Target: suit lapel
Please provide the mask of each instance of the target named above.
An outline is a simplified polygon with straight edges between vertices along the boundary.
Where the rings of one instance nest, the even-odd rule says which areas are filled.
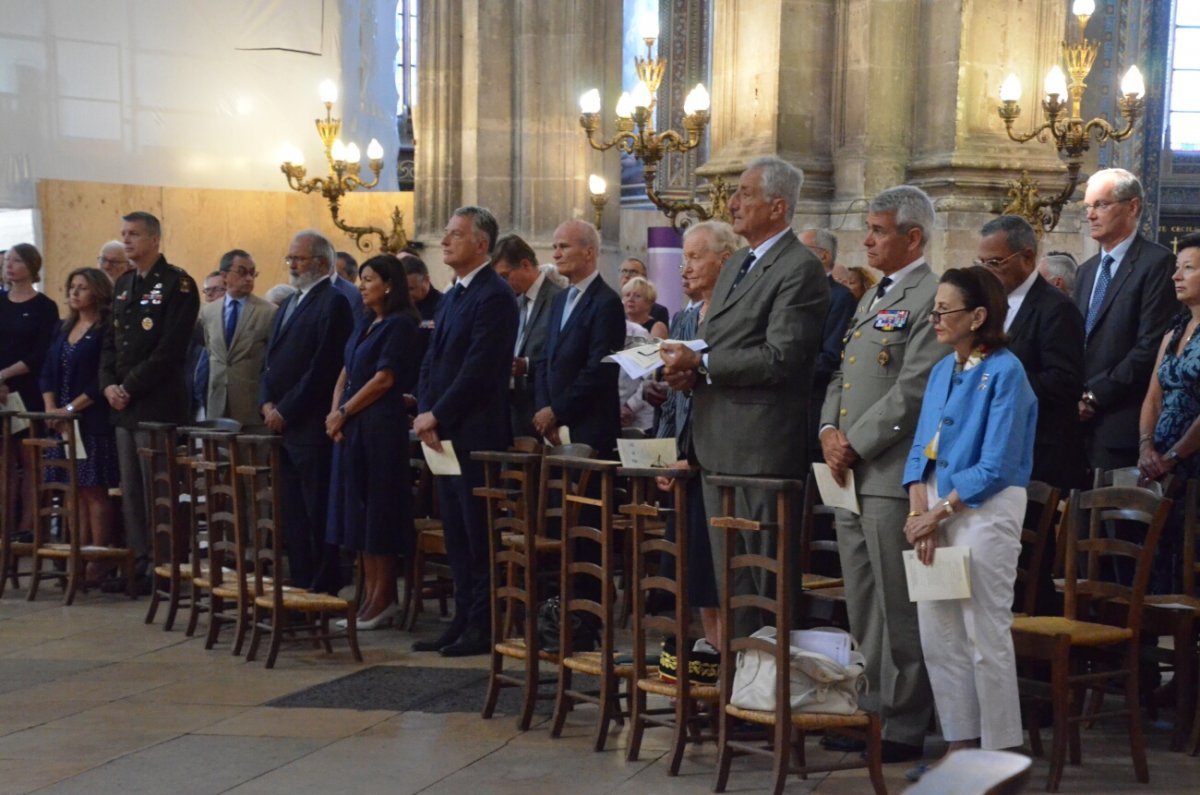
[[[524,355],[529,341],[530,333],[535,324],[543,313],[548,311],[552,300],[549,280],[545,280],[539,291],[525,323],[524,334],[520,347],[519,355]]]
[[[735,290],[731,287],[739,269],[752,250],[747,248],[743,256],[736,258],[736,263],[731,259],[722,270],[713,294],[713,308],[706,316],[706,321],[722,313],[736,304],[753,291],[766,274],[769,269],[790,246],[798,243],[793,232],[789,229],[752,267]]]
[[[1029,323],[1036,310],[1036,305],[1041,297],[1041,290],[1049,285],[1039,276],[1033,282],[1010,326],[1009,337],[1015,340],[1023,336],[1024,329]]]
[[[235,348],[245,336],[244,331],[253,321],[255,315],[259,308],[256,303],[251,301],[251,295],[243,299],[243,304],[234,333],[233,337],[229,344],[228,350],[231,355]],[[222,335],[224,330],[222,325]]]
[[[576,321],[591,303],[596,293],[600,288],[601,277],[597,276],[596,278],[583,294],[579,297],[567,318],[565,327],[562,328],[562,336],[569,334],[576,325]],[[565,311],[566,303],[564,300],[563,306]]]
[[[1141,249],[1141,238],[1138,234],[1127,251],[1116,274],[1110,282],[1098,311],[1092,330],[1093,335],[1099,327],[1121,288],[1128,279],[1136,266]],[[1099,269],[1099,263],[1096,272],[1098,277]],[[1087,295],[1091,295],[1090,289]],[[1085,310],[1085,320],[1087,315]]]

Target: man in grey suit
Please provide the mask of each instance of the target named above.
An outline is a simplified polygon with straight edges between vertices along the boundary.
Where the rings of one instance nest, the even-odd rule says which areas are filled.
[[[709,352],[701,355],[679,344],[663,344],[664,374],[671,388],[693,392],[693,446],[703,473],[802,479],[807,468],[806,401],[829,302],[829,286],[820,262],[799,240],[790,227],[803,178],[802,171],[777,157],[755,158],[742,174],[730,204],[734,230],[750,244],[731,255],[722,268],[698,336],[708,342]],[[773,522],[773,505],[760,490],[745,490],[736,496],[739,515]],[[773,542],[762,534],[748,534],[739,541],[748,551],[774,555]],[[760,628],[759,616],[748,613],[735,615],[734,635],[741,636]],[[734,583],[738,593],[770,593],[771,582],[740,579]],[[705,485],[705,503],[709,517],[722,515],[717,489]],[[723,534],[711,534],[716,580],[724,546]]]
[[[256,425],[262,422],[259,410],[259,378],[276,308],[273,304],[252,294],[257,272],[255,263],[248,252],[234,248],[221,257],[219,269],[225,278],[226,291],[223,301],[212,301],[201,308],[200,321],[209,358],[209,373],[206,409],[209,418],[232,418],[245,425]]]
[[[920,413],[926,382],[932,366],[948,352],[938,344],[929,319],[938,281],[923,256],[935,218],[932,202],[920,189],[902,185],[881,192],[868,207],[867,261],[885,277],[861,298],[848,330],[841,365],[831,378],[821,416],[820,438],[824,459],[840,483],[852,470],[861,516],[839,509],[835,518],[850,627],[866,658],[868,680],[883,721],[884,762],[910,761],[920,757],[932,707],[932,695],[922,655],[915,605],[909,601],[902,557],[906,544],[903,532],[909,505],[901,477]]]
[[[498,274],[507,281],[516,296],[519,312],[518,336],[514,351],[510,387],[510,406],[514,436],[537,436],[532,421],[535,410],[533,364],[543,357],[548,331],[551,301],[562,289],[539,270],[535,252],[523,239],[513,233],[498,239],[492,257],[492,265]]]

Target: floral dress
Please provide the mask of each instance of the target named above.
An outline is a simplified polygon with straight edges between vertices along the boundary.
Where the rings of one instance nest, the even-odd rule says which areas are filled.
[[[1176,353],[1179,342],[1190,319],[1190,313],[1183,313],[1175,318],[1171,339],[1164,353],[1157,373],[1162,391],[1162,409],[1154,431],[1154,447],[1160,453],[1164,453],[1177,443],[1200,414],[1200,340],[1197,334],[1188,340],[1181,354]],[[1174,472],[1178,477],[1191,478],[1200,477],[1200,456],[1192,456],[1185,460],[1179,461]]]

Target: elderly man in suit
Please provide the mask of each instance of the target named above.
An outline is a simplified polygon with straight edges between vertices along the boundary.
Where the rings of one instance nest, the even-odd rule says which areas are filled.
[[[569,281],[569,288],[556,296],[551,305],[548,334],[542,359],[535,366],[535,403],[539,408],[533,419],[535,430],[555,444],[560,443],[560,427],[569,427],[571,442],[589,444],[600,458],[613,458],[620,429],[620,407],[617,364],[602,362],[603,358],[625,346],[625,314],[619,295],[600,277],[597,267],[601,239],[595,227],[586,221],[572,220],[561,224],[553,235],[553,258],[558,269]]]
[[[470,459],[475,450],[506,450],[512,439],[508,402],[508,386],[518,322],[512,291],[488,264],[499,226],[490,211],[481,207],[469,206],[456,209],[446,226],[442,241],[443,261],[456,273],[456,282],[438,306],[432,336],[420,370],[418,413],[413,428],[421,440],[435,450],[442,450],[442,440],[451,441],[463,474],[436,477],[448,556],[454,582],[455,618],[438,639],[414,643],[415,651],[438,651],[447,658],[488,653],[491,641],[489,535],[484,503],[472,491],[484,483],[482,463]]]
[[[293,585],[336,594],[340,584],[337,547],[324,542],[332,449],[324,428],[335,384],[343,364],[344,348],[354,325],[350,303],[329,281],[336,257],[332,243],[316,230],[307,230],[294,235],[284,259],[289,268],[290,282],[297,290],[276,313],[260,380],[259,400],[261,417],[271,430],[283,435],[282,475],[284,532]]]
[[[724,264],[697,336],[708,342],[709,352],[699,354],[679,344],[663,345],[664,374],[671,388],[692,391],[692,441],[703,473],[768,477],[803,478],[808,467],[807,400],[829,302],[829,284],[819,260],[801,243],[790,227],[804,177],[800,170],[777,157],[753,159],[742,174],[730,204],[734,231],[749,242],[735,253]],[[737,494],[738,515],[774,522],[772,503],[761,490],[745,489]],[[774,540],[761,534],[747,534],[738,541],[748,552],[774,555]],[[761,628],[759,616],[743,610],[735,618],[734,634],[742,636]],[[772,594],[770,581],[742,578],[734,583],[738,593]],[[720,563],[724,552],[724,534],[715,531],[710,536],[715,578],[721,583]],[[705,484],[705,502],[709,517],[722,514],[718,490]]]
[[[1009,348],[1019,359],[1037,399],[1038,409],[1031,479],[1045,482],[1064,490],[1086,486],[1086,477],[1077,404],[1083,385],[1084,335],[1083,320],[1068,297],[1045,280],[1037,270],[1037,238],[1033,227],[1020,216],[1004,215],[990,221],[981,228],[976,263],[996,274],[1007,294],[1008,307],[1004,330],[1010,337]],[[1037,614],[1049,614],[1056,606],[1056,594],[1050,573],[1055,555],[1055,538],[1051,533],[1041,572],[1036,575],[1038,585]],[[1031,565],[1024,550],[1020,566]]]
[[[506,280],[516,296],[519,316],[517,340],[513,351],[511,385],[510,389],[513,436],[528,436],[536,433],[532,423],[535,407],[533,366],[543,355],[549,328],[551,301],[563,290],[539,270],[535,253],[523,239],[513,233],[498,239],[492,258],[492,264],[498,274]]]
[[[1175,260],[1171,251],[1144,238],[1137,230],[1142,208],[1142,187],[1136,176],[1122,169],[1104,169],[1091,175],[1085,193],[1086,216],[1092,239],[1100,243],[1100,252],[1080,265],[1073,300],[1085,320],[1084,390],[1077,405],[1083,424],[1089,466],[1103,470],[1136,466],[1138,458],[1138,420],[1159,345],[1173,314],[1179,309],[1171,279]]]
[[[932,202],[922,191],[909,185],[885,189],[868,205],[866,241],[868,264],[884,274],[876,289],[863,295],[852,318],[840,367],[831,378],[821,417],[820,439],[825,460],[837,480],[844,483],[852,471],[861,515],[838,509],[835,521],[850,624],[867,660],[867,673],[883,722],[883,761],[909,761],[920,758],[932,708],[932,697],[919,639],[916,607],[909,599],[901,552],[908,547],[903,532],[910,504],[901,477],[922,405],[926,382],[933,365],[945,355],[928,320],[938,283],[923,255],[936,218]],[[826,747],[845,747],[832,739]]]
[[[245,426],[261,424],[258,396],[260,375],[276,307],[252,293],[257,273],[255,262],[247,251],[234,249],[221,256],[219,268],[225,279],[226,291],[223,301],[214,301],[201,308],[200,320],[209,357],[209,371],[206,408],[207,416],[213,418],[233,418]]]

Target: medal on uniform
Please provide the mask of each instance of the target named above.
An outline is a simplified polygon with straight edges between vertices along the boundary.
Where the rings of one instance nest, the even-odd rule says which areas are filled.
[[[882,367],[886,367],[890,361],[890,355],[885,347],[877,356],[877,363]]]
[[[148,317],[143,318],[141,325],[144,330],[148,331],[152,330],[154,324],[152,318]]]

